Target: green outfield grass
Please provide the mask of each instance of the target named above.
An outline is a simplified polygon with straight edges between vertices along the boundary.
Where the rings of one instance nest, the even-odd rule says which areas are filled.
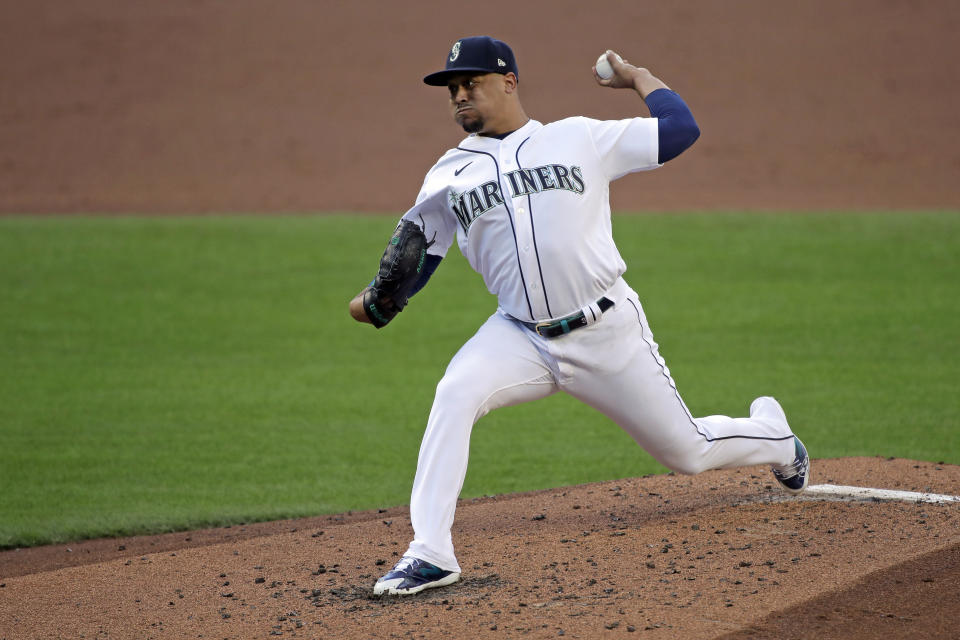
[[[407,504],[422,430],[435,385],[452,355],[494,309],[496,303],[454,248],[429,285],[391,326],[381,331],[352,323],[345,304],[371,278],[396,217],[140,217],[0,218],[0,547],[318,514]],[[696,413],[744,414],[755,395],[776,394],[814,458],[878,454],[960,464],[960,214],[915,214],[709,214],[616,216],[615,234],[664,355],[690,408]],[[482,419],[474,431],[465,497],[567,485],[665,471],[605,418],[562,395],[536,403],[497,411]]]

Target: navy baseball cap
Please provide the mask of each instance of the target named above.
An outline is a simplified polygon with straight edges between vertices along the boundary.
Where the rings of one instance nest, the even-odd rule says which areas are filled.
[[[450,76],[465,73],[497,73],[504,74],[512,72],[519,77],[517,66],[513,52],[506,43],[487,36],[474,36],[461,39],[454,43],[447,56],[444,70],[427,75],[423,80],[427,85],[436,86],[445,86]]]

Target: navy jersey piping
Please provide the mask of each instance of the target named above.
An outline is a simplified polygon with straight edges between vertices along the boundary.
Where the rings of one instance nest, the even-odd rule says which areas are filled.
[[[507,213],[515,243],[517,262],[523,288],[531,319],[535,319],[532,309],[532,305],[528,293],[519,253],[519,245],[516,234],[511,208],[508,204],[510,198],[504,196],[504,206]],[[491,158],[495,165],[498,185],[502,194],[506,195],[500,177],[499,165],[495,157],[491,154],[486,152],[456,147],[459,150],[467,152],[485,155]]]
[[[542,265],[539,256],[539,252],[536,239],[536,234],[532,208],[532,202],[531,195],[527,193],[528,209],[528,214],[532,233],[532,237],[543,294],[544,299],[547,311],[548,317],[552,318],[553,316],[549,303],[544,276],[543,277]],[[519,159],[519,154],[520,150],[525,143],[531,138],[527,137],[518,147],[515,156],[517,166],[520,171],[523,168]]]

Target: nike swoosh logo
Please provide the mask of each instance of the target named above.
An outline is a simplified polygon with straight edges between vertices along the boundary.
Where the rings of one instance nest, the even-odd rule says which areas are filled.
[[[465,170],[473,161],[471,161],[458,170],[455,171],[455,176],[459,176],[461,172]]]

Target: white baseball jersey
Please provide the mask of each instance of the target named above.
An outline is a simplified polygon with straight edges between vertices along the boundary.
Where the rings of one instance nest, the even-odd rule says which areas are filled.
[[[597,301],[627,269],[612,238],[609,202],[609,182],[631,172],[657,168],[658,164],[658,126],[656,118],[635,118],[611,122],[575,117],[544,125],[534,119],[503,139],[474,135],[466,137],[457,148],[450,150],[429,170],[415,205],[403,217],[423,226],[428,240],[435,240],[428,253],[444,256],[456,234],[461,251],[497,299],[501,310],[518,320],[538,321],[564,317]]]

